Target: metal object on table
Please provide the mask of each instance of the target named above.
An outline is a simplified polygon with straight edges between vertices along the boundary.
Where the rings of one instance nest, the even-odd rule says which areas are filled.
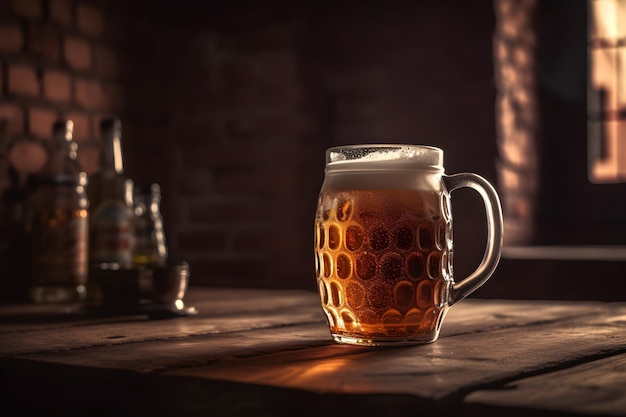
[[[150,268],[136,268],[124,269],[114,264],[102,264],[95,272],[95,280],[101,291],[101,301],[97,310],[103,313],[146,313],[152,318],[163,318],[193,315],[198,313],[194,307],[185,306],[184,297],[187,291],[190,276],[189,265],[186,261],[181,262]]]

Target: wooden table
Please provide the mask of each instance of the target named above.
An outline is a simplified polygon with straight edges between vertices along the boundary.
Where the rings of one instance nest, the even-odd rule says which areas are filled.
[[[293,290],[191,288],[185,301],[200,311],[196,316],[151,320],[145,315],[94,316],[69,307],[0,306],[0,416],[63,415],[273,416],[370,415],[398,416],[431,415],[513,416],[518,415],[626,415],[626,303],[523,301],[467,299],[452,307],[447,317],[439,340],[429,345],[387,348],[374,348],[339,345],[331,340],[316,293]]]

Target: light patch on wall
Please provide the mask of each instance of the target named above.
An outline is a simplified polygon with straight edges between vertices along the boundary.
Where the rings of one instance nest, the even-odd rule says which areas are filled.
[[[588,177],[592,183],[615,183],[626,182],[626,0],[589,0],[589,18],[588,23],[589,51],[588,99]]]

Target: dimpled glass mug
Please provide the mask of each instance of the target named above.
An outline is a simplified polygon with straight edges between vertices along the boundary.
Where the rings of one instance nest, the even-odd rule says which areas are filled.
[[[315,267],[320,298],[334,341],[341,343],[376,346],[429,343],[438,338],[442,322],[448,308],[477,289],[489,279],[499,262],[502,246],[502,211],[497,193],[487,180],[474,173],[444,174],[443,151],[436,147],[417,145],[370,144],[333,147],[327,150],[325,176],[320,192],[315,220]],[[452,255],[453,242],[450,192],[467,186],[477,191],[484,201],[487,221],[487,240],[485,253],[478,269],[458,283],[453,280]]]

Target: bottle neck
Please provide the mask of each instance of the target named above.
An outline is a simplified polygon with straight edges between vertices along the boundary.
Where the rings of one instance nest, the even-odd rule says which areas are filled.
[[[77,159],[77,149],[78,145],[71,139],[71,133],[64,131],[59,131],[54,134],[48,159],[41,172],[42,176],[48,177],[77,176],[84,172]]]
[[[120,176],[124,174],[123,157],[121,143],[121,136],[119,132],[111,131],[103,135],[104,145],[101,155],[101,170],[104,175],[116,175]]]
[[[120,176],[114,176],[116,177],[108,178],[104,177],[100,196],[100,201],[110,200],[114,200],[119,202],[123,202],[126,206],[131,207],[134,205],[134,195],[133,197],[134,182],[130,179]]]

